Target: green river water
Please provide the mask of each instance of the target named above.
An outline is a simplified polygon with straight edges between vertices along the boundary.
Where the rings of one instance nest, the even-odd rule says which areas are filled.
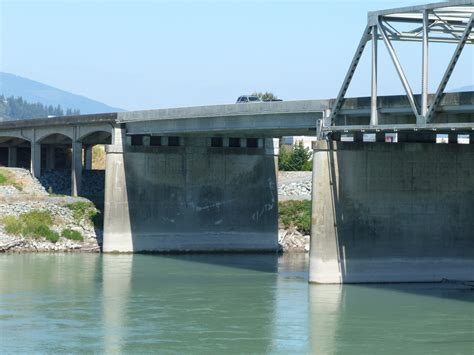
[[[0,254],[0,353],[112,353],[152,353],[227,354],[232,353],[275,354],[474,354],[474,289],[467,285],[448,283],[441,284],[347,285],[308,285],[307,278],[308,261],[305,255],[287,256],[238,254],[234,255],[102,255],[80,254]]]

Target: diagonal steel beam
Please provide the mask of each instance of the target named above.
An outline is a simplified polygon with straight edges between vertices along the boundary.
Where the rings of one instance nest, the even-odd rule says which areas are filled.
[[[383,26],[380,17],[378,20],[378,29],[381,34],[387,49],[402,83],[408,98],[409,102],[416,117],[418,123],[420,119],[420,116],[416,101],[415,101],[413,93],[399,60]]]
[[[372,65],[371,76],[371,109],[370,126],[378,126],[378,119],[377,96],[377,85],[378,63],[378,50],[377,46],[378,42],[377,26],[372,26],[372,60],[371,67]]]
[[[472,14],[467,24],[464,32],[454,52],[450,62],[447,68],[441,81],[431,105],[428,110],[426,117],[426,122],[429,123],[432,119],[436,110],[438,107],[444,94],[444,90],[453,72],[457,62],[468,39],[470,35],[474,22],[474,14]]]
[[[356,69],[362,55],[367,42],[369,40],[371,32],[371,26],[366,26],[359,44],[348,71],[346,75],[341,88],[331,111],[330,121],[332,126],[334,124],[335,118],[342,106],[344,99],[346,93]]]
[[[423,10],[423,27],[422,31],[423,35],[422,50],[422,84],[421,107],[421,111],[420,113],[422,117],[423,122],[421,123],[425,124],[425,121],[428,108],[428,53],[429,31],[429,26],[428,22],[429,18],[429,14],[428,10]]]

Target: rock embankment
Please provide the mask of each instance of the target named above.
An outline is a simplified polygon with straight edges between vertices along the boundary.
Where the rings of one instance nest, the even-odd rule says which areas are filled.
[[[71,252],[75,251],[84,252],[99,252],[100,250],[99,246],[95,243],[86,241],[87,242],[78,242],[62,238],[57,242],[55,243],[42,239],[27,238],[22,236],[7,235],[0,231],[0,252]]]
[[[90,202],[83,198],[75,198],[67,196],[61,197],[56,197],[49,195],[39,181],[31,176],[30,172],[24,169],[2,168],[0,172],[8,173],[10,179],[15,182],[11,185],[0,185],[0,252],[43,251],[73,251],[96,252],[100,251],[99,244],[103,233],[93,225],[89,219],[77,216],[70,206],[79,203],[89,207]],[[61,236],[57,241],[53,242],[41,237],[24,236],[21,232],[7,233],[4,221],[5,217],[9,216],[18,220],[23,215],[38,211],[45,212],[51,217],[52,223],[50,230],[60,236],[63,230],[73,231],[79,233],[83,240],[72,240]]]
[[[53,170],[44,173],[39,180],[40,184],[49,192],[56,194],[69,195],[71,194],[71,174],[69,170]],[[82,178],[81,194],[87,196],[103,196],[105,189],[105,170],[84,170]]]
[[[300,200],[311,200],[312,178],[312,171],[280,171],[278,175],[278,193],[279,201]],[[308,252],[310,243],[310,235],[302,233],[293,227],[285,228],[280,221],[278,238],[280,251],[285,252]]]
[[[310,236],[301,233],[294,228],[287,229],[281,228],[279,231],[278,240],[279,244],[279,248],[281,252],[309,252],[310,244]]]
[[[291,200],[311,200],[312,172],[308,171],[290,171],[286,172],[279,172],[278,177],[278,193],[280,201]]]

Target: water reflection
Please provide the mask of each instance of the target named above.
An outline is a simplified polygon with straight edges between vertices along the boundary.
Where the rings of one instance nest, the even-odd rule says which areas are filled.
[[[22,254],[20,255],[0,255],[0,353],[74,352],[85,351],[94,351],[97,347],[98,325],[101,320],[100,310],[101,300],[100,288],[92,286],[98,283],[99,264],[101,259],[99,255],[76,255],[60,254],[56,255],[38,254]]]
[[[103,345],[105,353],[119,353],[123,345],[123,341],[126,336],[124,325],[126,322],[128,302],[130,295],[130,288],[132,272],[132,267],[133,255],[121,255],[120,257],[106,256],[102,258],[102,309]]]
[[[397,285],[307,285],[307,258],[303,256],[247,255],[198,255],[176,256],[130,255],[31,255],[0,255],[0,353],[78,353],[148,353],[152,352],[223,353],[334,353],[338,354],[397,353],[471,353],[474,345],[474,291],[468,286],[447,284]]]
[[[189,347],[195,352],[204,352],[210,349],[222,350],[235,349],[244,352],[264,352],[271,347],[275,305],[275,301],[277,256],[261,255],[197,255],[175,256],[138,255],[125,257],[106,254],[103,258],[104,347],[106,351],[115,352],[158,351],[162,350],[179,351]]]
[[[474,291],[465,285],[443,284],[399,284],[395,285],[309,285],[309,298],[311,345],[312,353],[360,354],[377,353],[390,354],[411,353],[415,354],[428,353],[465,354],[474,352]]]

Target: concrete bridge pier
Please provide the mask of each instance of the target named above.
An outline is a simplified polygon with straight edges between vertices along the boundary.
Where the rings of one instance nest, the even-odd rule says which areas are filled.
[[[225,141],[220,137],[214,140],[206,136],[170,137],[166,140],[155,137],[125,136],[125,129],[115,129],[114,144],[107,147],[105,206],[104,211],[104,252],[128,252],[151,251],[165,252],[204,251],[277,251],[277,210],[276,157],[279,149],[272,139],[258,138],[261,144],[256,144],[255,138],[249,139],[232,138]]]
[[[354,143],[330,141],[319,141],[314,145],[312,225],[309,281],[315,283],[421,282],[434,282],[444,280],[474,280],[474,145],[421,143]]]
[[[18,149],[15,145],[15,147],[8,147],[8,166],[11,167],[17,167],[18,161]]]
[[[93,145],[86,144],[88,145],[84,145],[84,170],[92,170],[92,151]]]
[[[71,179],[71,192],[72,196],[76,196],[80,195],[81,190],[82,178],[82,170],[83,166],[82,165],[83,161],[82,156],[82,143],[78,142],[73,142],[72,144]]]
[[[46,148],[46,169],[44,170],[49,171],[54,170],[56,166],[55,162],[56,158],[55,153],[56,147],[53,145],[48,145]]]
[[[33,141],[31,143],[31,167],[30,169],[32,174],[38,179],[41,175],[41,144]]]

